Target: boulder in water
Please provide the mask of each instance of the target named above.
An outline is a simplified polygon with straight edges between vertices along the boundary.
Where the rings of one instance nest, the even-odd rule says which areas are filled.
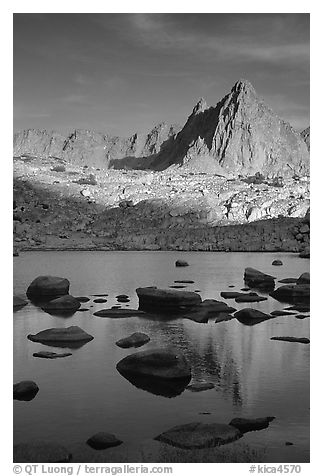
[[[245,268],[244,276],[244,280],[249,287],[252,287],[267,290],[274,289],[275,285],[275,279],[273,276],[269,275],[250,267]]]
[[[261,418],[257,418],[255,419],[247,418],[235,418],[228,424],[238,429],[241,433],[245,433],[251,431],[255,431],[264,429],[268,427],[270,422],[274,420],[276,418],[274,417],[265,417]]]
[[[77,326],[72,326],[65,328],[52,328],[44,330],[34,335],[30,334],[26,337],[33,342],[37,342],[52,346],[63,347],[79,347],[87,342],[93,340],[93,337]]]
[[[206,424],[198,422],[176,426],[155,437],[155,440],[168,444],[175,447],[186,449],[198,449],[214,447],[232,442],[238,439],[242,436],[239,430],[230,425],[216,423]]]
[[[73,313],[79,309],[81,305],[79,300],[70,295],[65,295],[45,303],[42,307],[43,310],[50,313]]]
[[[280,260],[279,259],[275,260],[272,262],[273,267],[274,266],[282,266],[283,264],[284,263]]]
[[[144,333],[136,332],[131,335],[116,342],[116,345],[122,348],[138,347],[142,346],[150,341],[150,337]]]
[[[16,400],[30,401],[31,400],[35,397],[39,390],[38,386],[35,382],[31,381],[22,381],[13,385],[13,398]]]
[[[67,357],[72,355],[72,353],[63,353],[59,354],[54,352],[41,351],[33,354],[34,357],[44,358],[47,359],[54,359]]]
[[[86,443],[92,448],[96,450],[101,450],[117,446],[122,444],[123,442],[115,437],[115,435],[109,433],[103,432],[99,432],[88,439]]]
[[[143,311],[135,309],[121,309],[116,306],[114,306],[108,309],[104,309],[94,312],[93,315],[98,317],[109,318],[127,318],[135,316],[145,315],[146,313]]]
[[[235,313],[234,316],[240,322],[246,325],[254,325],[262,322],[271,318],[273,317],[269,315],[257,310],[250,308],[245,308]]]
[[[310,284],[297,284],[295,285],[285,285],[278,288],[274,291],[270,293],[273,298],[280,302],[292,303],[296,302],[298,303],[309,302],[310,298]]]
[[[309,344],[310,342],[311,341],[307,338],[301,337],[301,338],[286,336],[278,336],[276,337],[271,337],[271,340],[282,341],[300,343],[305,344]]]
[[[310,284],[310,274],[309,272],[305,272],[300,275],[296,282],[296,284]]]
[[[29,298],[33,300],[51,299],[68,294],[70,285],[69,281],[65,278],[58,277],[54,276],[39,276],[35,278],[29,286],[26,293]]]
[[[161,289],[149,287],[144,288],[137,288],[136,290],[139,300],[139,309],[160,311],[167,310],[183,311],[203,302],[200,295],[196,293],[188,291],[179,291],[171,289]]]
[[[178,260],[175,262],[175,266],[178,267],[184,267],[189,266],[188,262],[184,260]]]

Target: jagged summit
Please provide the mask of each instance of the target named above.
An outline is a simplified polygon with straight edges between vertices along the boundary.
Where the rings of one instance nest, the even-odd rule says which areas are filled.
[[[309,156],[306,146],[301,138],[290,125],[281,119],[260,99],[251,83],[244,79],[236,82],[231,90],[217,105],[204,109],[201,113],[190,116],[183,128],[177,135],[171,148],[161,150],[152,164],[158,171],[175,164],[182,166],[201,169],[210,172],[229,174],[252,174],[258,172],[268,175],[290,175],[307,173],[309,168]]]
[[[255,95],[256,95],[256,92],[253,86],[249,80],[245,79],[239,79],[234,85],[232,88],[231,92],[244,93],[251,93]]]

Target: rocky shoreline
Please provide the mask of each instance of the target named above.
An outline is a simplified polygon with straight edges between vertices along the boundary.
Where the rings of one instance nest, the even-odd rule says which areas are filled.
[[[65,165],[63,172],[55,169],[56,160],[33,157],[26,160],[22,157],[14,159],[14,247],[19,251],[44,250],[107,250],[194,251],[301,252],[308,249],[310,237],[309,194],[309,180],[307,176],[284,179],[277,181],[257,175],[252,177],[227,178],[211,174],[183,172],[180,168],[167,172],[103,170]]]

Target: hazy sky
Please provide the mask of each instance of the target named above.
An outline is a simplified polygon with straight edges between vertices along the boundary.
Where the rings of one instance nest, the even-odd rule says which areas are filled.
[[[200,97],[204,97],[209,105],[215,105],[240,77],[250,80],[258,93],[278,115],[290,122],[297,130],[309,126],[309,14],[63,14],[46,14],[14,14],[14,130],[37,128],[63,130],[78,128],[90,129],[126,136],[138,131],[147,131],[160,121],[183,124]]]

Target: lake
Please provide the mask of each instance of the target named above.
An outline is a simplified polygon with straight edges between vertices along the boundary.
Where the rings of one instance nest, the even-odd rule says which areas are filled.
[[[138,301],[135,289],[142,286],[167,287],[174,284],[174,280],[193,279],[195,284],[188,284],[185,290],[200,290],[201,299],[221,299],[220,291],[238,291],[245,286],[243,276],[245,267],[251,266],[278,278],[295,277],[309,270],[309,260],[301,259],[295,254],[283,253],[161,252],[26,252],[14,259],[14,294],[25,293],[28,286],[36,276],[50,274],[70,279],[70,295],[91,297],[91,301],[82,305],[90,310],[86,312],[77,312],[71,317],[53,317],[31,304],[14,313],[13,355],[14,361],[14,382],[33,379],[41,389],[31,402],[14,401],[14,439],[15,443],[31,440],[55,440],[67,445],[88,439],[92,434],[102,431],[113,433],[123,441],[132,443],[154,437],[173,426],[194,421],[228,423],[235,417],[251,417],[276,416],[267,430],[246,433],[242,440],[256,448],[266,448],[266,459],[272,462],[309,462],[310,376],[310,346],[297,343],[270,341],[271,336],[284,336],[309,337],[309,318],[299,320],[294,315],[279,317],[249,327],[234,319],[225,322],[201,324],[185,319],[166,320],[158,318],[134,317],[118,319],[93,317],[93,312],[117,304],[117,294],[127,294],[130,298],[129,307],[137,308]],[[192,383],[206,380],[214,383],[214,389],[196,393],[186,390],[174,398],[166,398],[135,387],[118,373],[115,365],[125,356],[137,351],[168,346],[181,350],[187,357],[192,367]],[[66,327],[76,325],[93,335],[95,339],[78,349],[71,350],[73,356],[55,360],[33,358],[33,353],[42,350],[61,350],[26,340],[26,336],[51,327]],[[150,335],[151,341],[140,349],[122,349],[115,345],[116,341],[138,330]],[[239,304],[232,300],[224,301],[237,309],[252,307],[267,313],[289,307],[269,297],[267,301],[249,304]],[[94,304],[92,294],[108,294],[107,303]],[[190,267],[176,268],[174,264],[177,259],[189,261]],[[282,259],[283,266],[271,266],[273,259]],[[294,446],[285,446],[286,441],[292,442]]]

